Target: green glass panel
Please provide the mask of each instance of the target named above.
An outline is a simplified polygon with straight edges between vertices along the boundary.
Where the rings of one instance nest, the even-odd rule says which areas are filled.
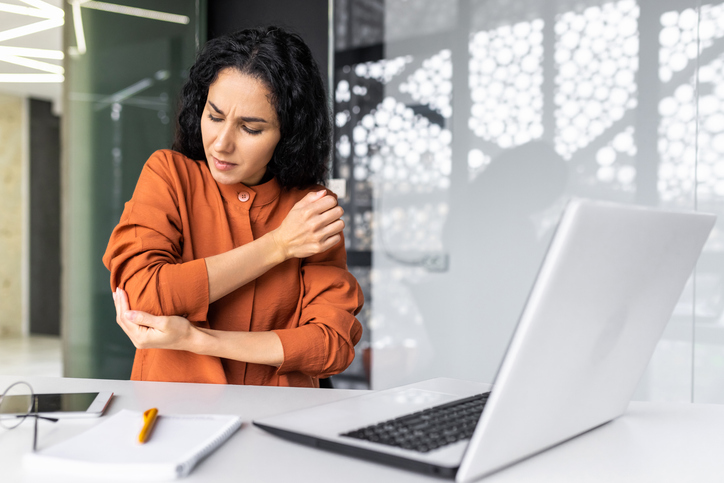
[[[111,232],[119,220],[124,204],[131,196],[144,163],[155,150],[171,147],[178,94],[195,56],[197,45],[205,40],[205,2],[194,0],[125,0],[121,9],[104,10],[109,4],[94,2],[80,8],[83,36],[78,27],[78,14],[69,3],[65,5],[66,19],[64,39],[66,45],[63,142],[63,306],[64,374],[70,377],[129,378],[135,348],[116,324],[108,273],[101,260]],[[84,38],[86,50],[81,53]]]

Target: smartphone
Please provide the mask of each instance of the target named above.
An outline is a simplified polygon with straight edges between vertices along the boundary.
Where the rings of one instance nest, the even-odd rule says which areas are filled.
[[[60,418],[98,417],[102,415],[114,392],[90,392],[88,393],[69,393],[35,394],[37,401],[37,413],[44,416]],[[0,407],[0,414],[21,414],[27,411],[29,402],[28,396],[18,395],[8,395]],[[32,413],[36,412],[34,407]]]

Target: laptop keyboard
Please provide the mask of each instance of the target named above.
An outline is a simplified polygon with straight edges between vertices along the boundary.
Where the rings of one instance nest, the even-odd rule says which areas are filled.
[[[474,396],[438,406],[342,434],[339,435],[407,449],[424,453],[471,437],[490,393],[488,392]]]

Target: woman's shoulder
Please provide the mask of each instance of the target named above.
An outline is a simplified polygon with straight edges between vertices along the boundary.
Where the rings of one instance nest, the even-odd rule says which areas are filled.
[[[184,168],[188,169],[189,166],[197,166],[200,162],[189,158],[182,153],[169,149],[159,149],[152,154],[147,161],[145,165],[156,166],[164,166],[168,168],[177,170],[180,168]]]
[[[282,189],[283,196],[287,196],[290,198],[294,199],[295,202],[300,200],[309,193],[314,192],[322,191],[323,190],[330,194],[336,198],[339,196],[327,187],[322,185],[314,185],[304,188],[298,188]]]
[[[154,152],[145,163],[144,170],[149,170],[161,176],[170,180],[197,180],[207,178],[208,168],[205,162],[194,160],[176,151],[168,149],[162,149]]]

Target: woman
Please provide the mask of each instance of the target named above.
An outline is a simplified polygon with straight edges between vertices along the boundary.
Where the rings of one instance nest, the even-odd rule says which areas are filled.
[[[118,322],[137,348],[131,378],[144,380],[318,387],[318,379],[344,370],[354,358],[354,346],[361,338],[361,326],[355,317],[364,302],[361,289],[347,269],[342,232],[344,225],[335,197],[323,189],[331,130],[323,82],[309,49],[298,36],[277,28],[247,30],[209,41],[199,55],[184,86],[173,150],[159,150],[147,161],[134,192],[112,234],[103,261],[110,271]]]

